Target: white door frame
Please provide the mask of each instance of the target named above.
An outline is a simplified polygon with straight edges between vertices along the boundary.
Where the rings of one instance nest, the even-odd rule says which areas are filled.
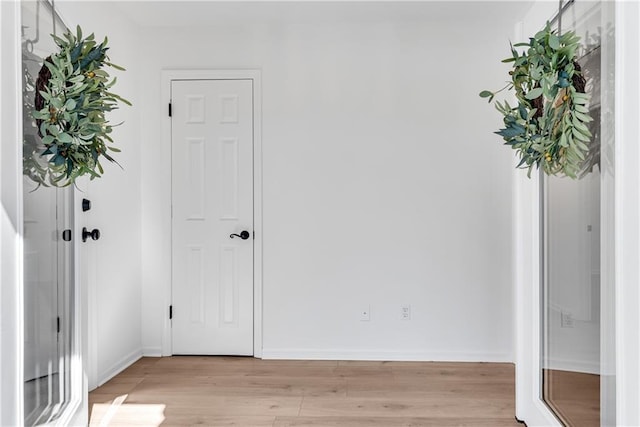
[[[637,262],[640,255],[640,187],[640,174],[637,167],[640,160],[640,150],[637,145],[640,134],[640,126],[637,121],[640,114],[640,85],[637,78],[640,68],[640,61],[637,54],[640,44],[640,33],[637,23],[640,18],[640,5],[636,2],[615,2],[615,42],[616,46],[615,61],[615,134],[615,270],[616,284],[615,307],[616,339],[616,425],[640,425],[640,367],[638,363],[640,356],[640,317],[638,310],[640,303],[640,292],[638,285],[640,278],[640,267]]]
[[[0,204],[0,313],[0,403],[0,425],[21,425],[23,421],[23,349],[24,345],[23,275],[23,208],[22,151],[22,91],[21,86],[22,68],[20,30],[21,26],[21,6],[19,2],[11,2],[0,1],[0,21],[2,28],[0,36],[0,45],[3,61],[0,76]]]
[[[161,75],[162,117],[162,144],[161,151],[163,170],[171,170],[171,119],[168,115],[168,106],[171,101],[171,80],[226,80],[247,79],[253,81],[253,208],[255,237],[254,242],[254,335],[254,357],[261,358],[262,354],[262,154],[261,131],[261,70],[187,70],[163,70]],[[163,239],[163,259],[167,261],[162,263],[162,277],[168,278],[163,282],[163,314],[162,356],[171,356],[172,350],[171,325],[168,314],[168,308],[171,303],[172,282],[171,277],[171,258],[172,244],[169,232]],[[163,217],[163,222],[170,231],[172,225],[171,216],[171,188],[169,187],[163,190],[164,210],[158,214]]]

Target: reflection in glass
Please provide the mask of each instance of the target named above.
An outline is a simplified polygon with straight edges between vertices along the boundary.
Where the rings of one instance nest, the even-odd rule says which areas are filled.
[[[35,82],[45,57],[56,48],[50,36],[53,28],[53,19],[50,4],[45,1],[22,1],[23,123],[23,159],[24,189],[23,202],[24,238],[24,425],[40,425],[54,420],[61,414],[70,396],[69,382],[71,341],[70,303],[72,299],[72,243],[61,240],[61,231],[71,223],[71,210],[72,190],[50,187],[42,178],[46,160],[39,155],[44,150],[35,122],[31,117],[34,106]],[[59,30],[65,28],[59,20],[55,25]]]
[[[566,178],[549,177],[546,186],[547,213],[546,217],[547,253],[546,340],[544,374],[544,398],[566,425],[585,426],[600,426],[600,214],[600,174],[598,169],[595,170],[576,182]]]
[[[573,426],[601,426],[601,402],[602,362],[601,333],[610,334],[614,333],[603,327],[603,312],[601,278],[601,193],[602,98],[601,94],[603,62],[602,58],[603,28],[601,2],[576,2],[562,14],[562,30],[572,30],[582,37],[584,47],[579,61],[587,81],[586,91],[591,94],[589,109],[593,122],[589,125],[593,137],[579,180],[551,176],[543,178],[543,259],[544,263],[542,365],[542,397],[563,424]]]

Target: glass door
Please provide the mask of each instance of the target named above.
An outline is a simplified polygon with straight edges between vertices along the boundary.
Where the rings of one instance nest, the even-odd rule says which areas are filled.
[[[602,94],[602,89],[609,86],[606,63],[602,45],[613,36],[606,33],[614,27],[604,25],[602,2],[574,1],[561,12],[561,31],[575,31],[582,39],[583,48],[578,59],[587,83],[585,92],[591,94],[589,109],[593,121],[589,126],[593,137],[578,180],[564,177],[544,176],[542,188],[543,283],[542,318],[542,398],[562,423],[569,426],[600,426],[605,419],[602,414],[601,399],[611,408],[611,389],[600,387],[607,380],[603,373],[603,359],[613,360],[609,353],[614,350],[600,345],[614,335],[613,325],[602,318],[609,315],[603,301],[612,300],[612,288],[603,285],[601,263],[603,256],[601,238],[608,238],[607,224],[602,221],[603,171],[610,171],[610,166],[602,163],[608,158],[603,152],[603,130],[609,127],[603,114],[612,100]]]
[[[44,60],[56,47],[50,35],[57,29],[59,33],[66,29],[47,1],[22,1],[23,134],[23,173],[24,189],[23,193],[24,237],[24,425],[38,425],[53,422],[63,414],[71,400],[71,362],[73,331],[74,296],[73,242],[71,235],[73,220],[73,189],[52,186],[46,173],[45,160],[41,155],[44,150],[36,123],[32,116],[37,79]]]

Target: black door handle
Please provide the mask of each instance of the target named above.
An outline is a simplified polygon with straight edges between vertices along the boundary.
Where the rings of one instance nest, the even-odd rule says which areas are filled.
[[[234,236],[239,237],[244,240],[246,240],[250,237],[250,233],[247,231],[245,230],[240,233],[241,234],[236,234],[234,233],[230,235],[230,238],[234,238]]]
[[[93,229],[92,231],[88,231],[86,227],[83,227],[82,234],[82,242],[86,242],[88,237],[91,237],[92,240],[98,240],[100,237],[100,231],[97,229]]]

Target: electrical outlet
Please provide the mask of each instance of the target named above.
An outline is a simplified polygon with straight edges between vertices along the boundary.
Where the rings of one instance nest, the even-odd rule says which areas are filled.
[[[370,306],[368,305],[364,306],[363,306],[360,311],[360,321],[369,321],[370,319]]]
[[[561,327],[564,328],[573,328],[574,326],[574,319],[572,314],[567,312],[561,312]]]
[[[401,308],[401,319],[404,320],[411,320],[411,306],[409,305],[402,305]]]

